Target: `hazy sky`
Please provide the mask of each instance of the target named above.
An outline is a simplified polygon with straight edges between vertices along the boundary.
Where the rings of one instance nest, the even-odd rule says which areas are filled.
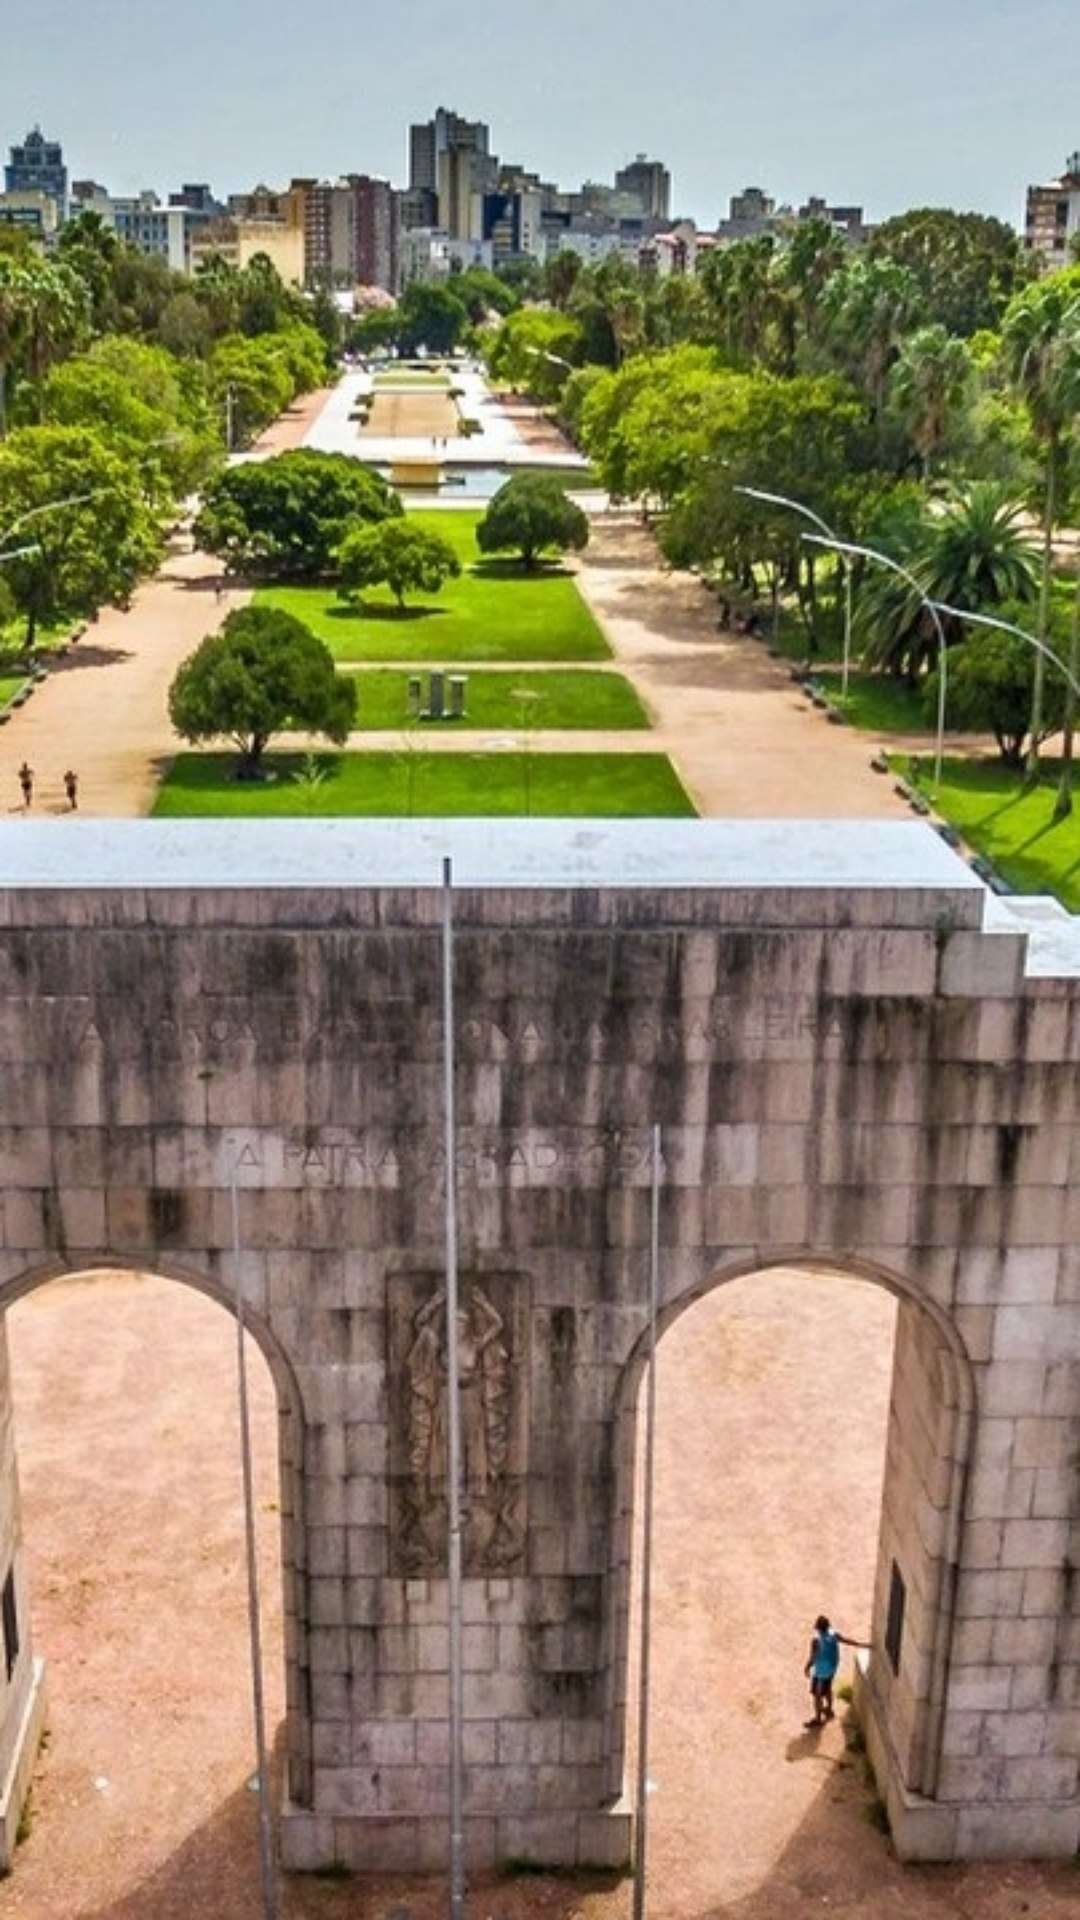
[[[676,208],[710,224],[738,188],[752,182],[794,202],[815,191],[836,202],[863,202],[872,218],[928,202],[975,208],[1020,221],[1026,183],[1055,175],[1080,141],[1080,50],[1076,0],[693,0],[338,0],[82,0],[34,0],[18,33],[5,33],[0,64],[0,146],[20,138],[34,120],[63,141],[74,176],[97,178],[116,193],[207,178],[222,192],[291,176],[368,170],[405,180],[406,125],[444,104],[491,123],[494,150],[572,186],[585,177],[606,179],[639,148],[664,159],[673,171]]]

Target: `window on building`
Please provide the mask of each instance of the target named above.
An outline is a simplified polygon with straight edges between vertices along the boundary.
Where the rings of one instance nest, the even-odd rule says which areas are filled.
[[[899,1675],[906,1604],[906,1586],[895,1560],[892,1564],[890,1592],[885,1642],[886,1651],[894,1673]]]
[[[14,1570],[12,1566],[5,1577],[0,1604],[6,1677],[10,1681],[19,1655],[19,1639]]]

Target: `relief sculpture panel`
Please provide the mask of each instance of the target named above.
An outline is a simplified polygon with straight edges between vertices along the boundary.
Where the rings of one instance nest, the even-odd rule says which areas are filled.
[[[528,1282],[520,1276],[462,1274],[457,1328],[461,1409],[464,1571],[470,1575],[507,1575],[525,1570],[527,1502],[528,1396]],[[395,1275],[388,1282],[392,1571],[415,1577],[445,1574],[447,1557],[448,1374],[446,1296],[441,1275]]]

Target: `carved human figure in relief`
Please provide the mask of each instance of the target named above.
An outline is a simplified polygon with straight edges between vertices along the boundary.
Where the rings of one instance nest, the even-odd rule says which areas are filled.
[[[482,1289],[472,1286],[457,1313],[457,1345],[460,1391],[462,1471],[467,1555],[497,1563],[521,1550],[505,1514],[504,1484],[508,1465],[511,1416],[512,1372],[503,1319]],[[416,1562],[438,1560],[444,1554],[448,1463],[448,1369],[445,1289],[439,1289],[413,1317],[413,1341],[406,1360],[408,1383],[408,1454],[413,1485],[403,1545]]]

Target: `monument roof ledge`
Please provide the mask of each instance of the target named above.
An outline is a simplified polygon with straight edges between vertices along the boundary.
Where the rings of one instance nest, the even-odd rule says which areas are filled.
[[[925,823],[859,820],[445,819],[383,820],[61,820],[20,820],[0,826],[0,889],[263,888],[409,888],[441,885],[443,857],[451,857],[456,885],[469,888],[618,888],[911,889],[979,893],[984,889],[970,868]]]
[[[868,821],[476,819],[368,820],[109,820],[61,818],[0,823],[0,922],[194,920],[215,924],[433,924],[445,858],[450,858],[463,919],[490,924],[714,924],[980,928],[987,891],[969,867],[925,823]]]

